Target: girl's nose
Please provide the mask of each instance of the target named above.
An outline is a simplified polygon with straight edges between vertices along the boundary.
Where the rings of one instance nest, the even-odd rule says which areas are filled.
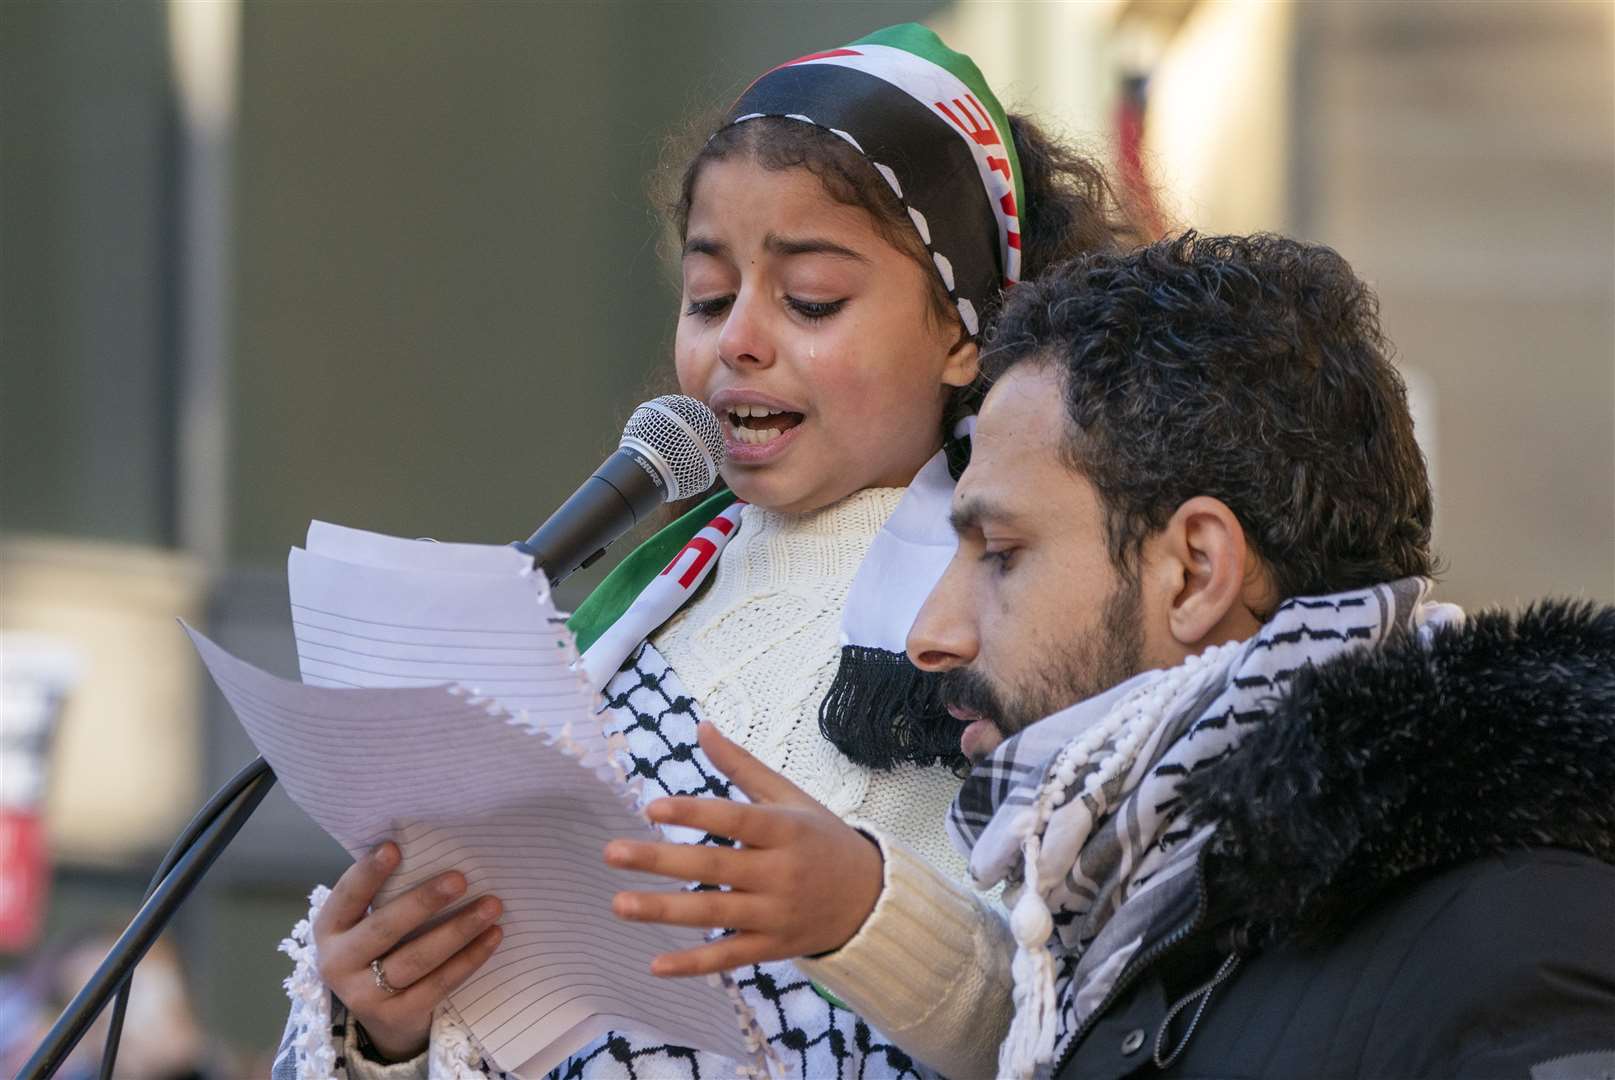
[[[770,334],[766,308],[761,298],[743,289],[735,298],[728,313],[718,339],[719,360],[730,368],[766,368],[774,363],[775,351]]]

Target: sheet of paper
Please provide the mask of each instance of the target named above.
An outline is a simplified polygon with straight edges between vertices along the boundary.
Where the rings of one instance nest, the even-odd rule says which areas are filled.
[[[359,689],[289,683],[239,660],[187,626],[203,661],[290,797],[356,858],[386,838],[398,841],[404,858],[378,904],[449,868],[461,870],[470,882],[467,901],[491,892],[505,903],[504,936],[492,958],[449,999],[500,1068],[535,1078],[607,1028],[634,1030],[741,1061],[751,1060],[729,989],[705,980],[657,980],[647,970],[653,955],[702,943],[699,930],[620,922],[610,914],[610,897],[621,888],[678,890],[674,883],[607,868],[599,853],[610,837],[655,838],[617,781],[608,781],[491,700],[445,686]]]
[[[389,566],[339,560],[313,551],[293,548],[287,561],[293,624],[303,681],[311,685],[343,687],[405,687],[457,683],[499,702],[513,714],[543,730],[558,732],[562,723],[591,713],[591,702],[570,666],[573,656],[564,634],[564,621],[554,609],[544,577],[513,549],[420,543],[411,569],[396,555]],[[504,573],[457,570],[473,562],[467,548],[489,566],[504,562]],[[597,753],[601,748],[594,726],[578,724],[574,733]],[[428,568],[439,555],[448,563],[447,571]],[[361,559],[365,554],[349,549],[347,553]]]
[[[306,535],[305,547],[307,551],[349,563],[437,572],[490,573],[508,577],[521,572],[530,566],[531,558],[508,545],[488,545],[405,539],[315,520],[311,522]]]

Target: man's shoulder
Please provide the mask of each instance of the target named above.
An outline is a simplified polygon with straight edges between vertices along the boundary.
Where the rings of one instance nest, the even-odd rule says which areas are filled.
[[[1471,967],[1496,971],[1502,962],[1559,950],[1601,961],[1615,977],[1615,865],[1583,853],[1556,847],[1535,847],[1477,858],[1419,876],[1377,905],[1382,912],[1367,912],[1394,920],[1426,920],[1415,940],[1421,953],[1450,953],[1451,971]]]
[[[1464,860],[1406,877],[1323,934],[1293,938],[1258,951],[1240,968],[1207,1012],[1183,1060],[1183,1075],[1454,1078],[1510,1077],[1535,1080],[1534,1069],[1561,1057],[1615,1052],[1615,865],[1572,851],[1542,846]]]
[[[1381,984],[1379,1004],[1365,1044],[1369,1056],[1401,1047],[1383,1060],[1388,1067],[1419,1045],[1427,1059],[1448,1061],[1453,1076],[1530,1075],[1533,1066],[1573,1052],[1615,1051],[1615,865],[1578,852],[1546,847],[1485,856],[1421,876],[1368,909],[1340,944],[1362,950],[1354,966]]]
[[[1576,971],[1598,981],[1615,1009],[1615,864],[1575,851],[1551,847],[1536,847],[1473,858],[1407,877],[1347,918],[1327,926],[1322,934],[1302,935],[1279,951],[1300,958],[1303,965],[1353,971],[1352,977],[1379,984],[1387,1015],[1419,1003],[1415,1011],[1428,1017],[1432,1009],[1468,1009],[1472,1000],[1500,1002],[1512,996],[1539,994],[1560,974]]]
[[[1580,874],[1600,877],[1593,860],[1615,861],[1615,610],[1561,603],[1540,605],[1520,615],[1482,614],[1425,642],[1410,639],[1384,649],[1359,651],[1315,670],[1298,672],[1272,718],[1242,741],[1238,752],[1186,779],[1179,791],[1196,820],[1217,823],[1210,872],[1215,892],[1275,939],[1364,916],[1364,906],[1455,875],[1501,898],[1510,885],[1505,870],[1523,857],[1527,875],[1559,866],[1547,848],[1579,850],[1592,858]]]

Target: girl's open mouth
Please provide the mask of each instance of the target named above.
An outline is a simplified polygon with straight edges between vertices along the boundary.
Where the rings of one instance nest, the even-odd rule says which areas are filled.
[[[770,444],[803,421],[803,414],[774,408],[758,404],[737,403],[729,408],[723,415],[728,433],[733,442],[748,446],[761,446]]]

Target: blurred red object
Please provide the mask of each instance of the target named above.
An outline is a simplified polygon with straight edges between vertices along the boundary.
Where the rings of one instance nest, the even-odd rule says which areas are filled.
[[[66,697],[81,676],[83,663],[77,651],[56,637],[10,631],[0,635],[0,651],[6,658],[0,670],[0,952],[24,953],[36,944],[42,929],[50,865],[43,813],[52,743]]]
[[[1130,74],[1123,77],[1115,115],[1116,173],[1129,214],[1148,240],[1156,239],[1166,230],[1145,162],[1144,153],[1144,138],[1147,115],[1147,77],[1140,74]]]
[[[0,806],[0,951],[18,953],[28,950],[37,943],[42,926],[49,879],[49,864],[43,821],[40,813]]]

